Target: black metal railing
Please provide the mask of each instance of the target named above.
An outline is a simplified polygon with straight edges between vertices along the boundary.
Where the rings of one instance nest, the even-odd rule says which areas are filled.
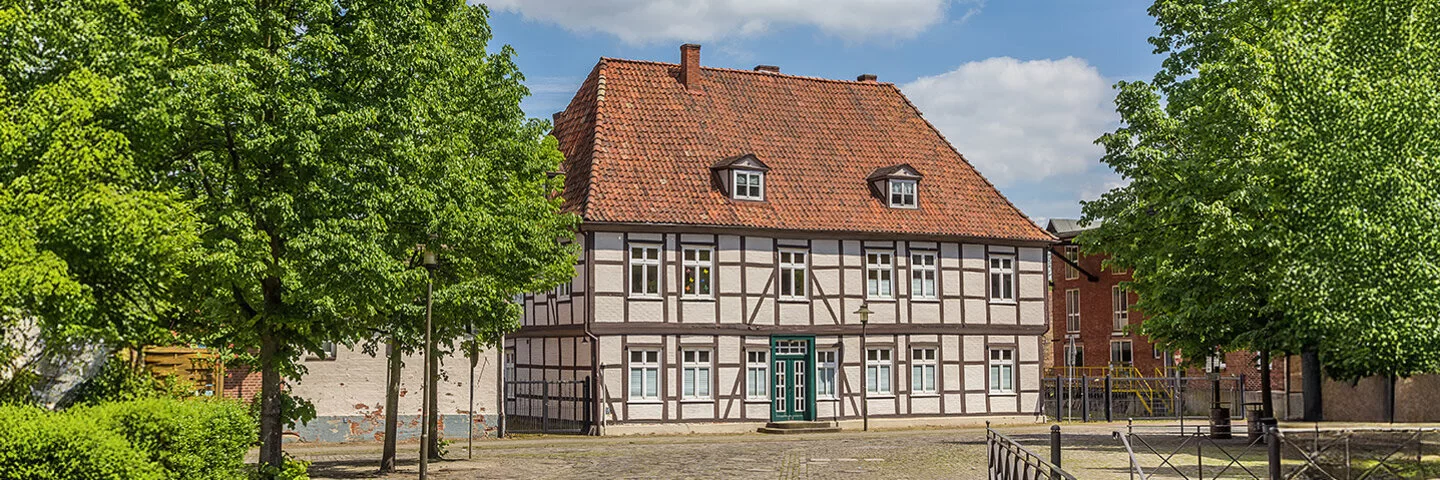
[[[1276,433],[1281,444],[1280,457],[1274,460],[1285,463],[1284,479],[1431,479],[1440,477],[1440,428],[1389,428],[1385,427],[1369,428],[1297,428],[1278,429]]]
[[[1113,421],[1123,419],[1170,419],[1178,422],[1188,417],[1208,418],[1211,408],[1217,400],[1221,406],[1229,409],[1229,416],[1233,419],[1243,418],[1243,403],[1246,390],[1244,376],[1231,376],[1214,379],[1203,377],[1191,377],[1057,376],[1042,378],[1042,397],[1040,407],[1046,417],[1056,421]],[[1217,393],[1215,388],[1218,380],[1220,389]]]
[[[594,426],[592,415],[594,402],[592,394],[590,376],[579,380],[557,381],[506,381],[504,385],[505,411],[505,433],[558,433],[591,434]]]
[[[1054,463],[1044,460],[1008,437],[990,428],[987,421],[986,438],[987,464],[988,480],[1075,480],[1075,477],[1063,471],[1058,464],[1059,456],[1059,426],[1052,427],[1052,458]]]
[[[1128,455],[1130,478],[1144,480],[1157,477],[1168,478],[1195,479],[1243,478],[1262,479],[1269,455],[1265,446],[1266,438],[1261,436],[1234,435],[1228,425],[1219,431],[1206,424],[1175,425],[1136,424],[1129,422],[1125,431],[1115,431],[1111,434],[1123,444]]]

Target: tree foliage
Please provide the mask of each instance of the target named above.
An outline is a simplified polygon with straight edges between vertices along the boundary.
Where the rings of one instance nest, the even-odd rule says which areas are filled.
[[[1317,348],[1329,374],[1345,379],[1374,374],[1403,375],[1440,370],[1440,234],[1440,56],[1440,8],[1430,2],[1398,0],[1331,2],[1308,0],[1158,0],[1150,10],[1161,30],[1151,41],[1167,58],[1152,82],[1120,82],[1117,103],[1123,126],[1098,140],[1106,149],[1104,161],[1130,182],[1085,205],[1086,221],[1103,222],[1101,229],[1081,236],[1088,249],[1112,255],[1112,264],[1136,270],[1132,284],[1147,318],[1142,331],[1159,342],[1191,352],[1242,349],[1296,352],[1305,347]]]

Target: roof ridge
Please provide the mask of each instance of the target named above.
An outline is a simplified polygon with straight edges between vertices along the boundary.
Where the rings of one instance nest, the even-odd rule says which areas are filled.
[[[886,84],[891,86],[909,108],[911,108],[933,133],[940,137],[944,144],[961,159],[964,164],[971,169],[980,180],[995,193],[1018,215],[1027,220],[1027,224],[1036,230],[1053,239],[1057,237],[1035,223],[1011,201],[992,183],[971,164],[968,160],[943,133],[928,120],[920,109],[912,103],[900,89],[892,84]]]
[[[847,80],[801,75],[787,74],[775,72],[768,72],[722,67],[702,66],[700,69],[724,72],[739,73],[772,77],[780,77],[794,79],[855,85],[872,85],[876,86],[887,85],[894,86],[893,82]],[[639,60],[610,57],[601,57],[601,61],[612,61],[677,67],[682,66],[677,63],[646,60]]]

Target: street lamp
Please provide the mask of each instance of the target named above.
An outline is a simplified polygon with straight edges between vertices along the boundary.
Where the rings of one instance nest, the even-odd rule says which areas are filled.
[[[431,424],[436,419],[430,418],[429,408],[435,395],[435,387],[433,383],[432,360],[433,353],[432,334],[432,313],[434,272],[438,264],[435,252],[423,244],[417,244],[416,248],[421,251],[422,263],[427,272],[426,318],[425,323],[423,365],[425,370],[422,388],[425,394],[423,399],[421,425],[420,479],[427,479],[430,440],[429,435]]]
[[[868,359],[868,352],[866,342],[866,328],[868,325],[869,317],[872,311],[868,309],[868,303],[862,303],[859,309],[855,312],[859,317],[862,328],[861,341],[862,374],[861,378],[862,386],[862,399],[861,408],[863,427],[863,431],[868,431],[868,393],[869,385],[867,380],[868,376],[868,365],[865,363]]]

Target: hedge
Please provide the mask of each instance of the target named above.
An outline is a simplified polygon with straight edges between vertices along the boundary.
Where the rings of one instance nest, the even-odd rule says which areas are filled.
[[[0,479],[108,479],[112,478],[161,479],[225,479],[246,476],[244,456],[256,437],[256,427],[242,403],[222,400],[182,400],[155,398],[74,408],[63,412],[49,412],[35,407],[0,407]]]

